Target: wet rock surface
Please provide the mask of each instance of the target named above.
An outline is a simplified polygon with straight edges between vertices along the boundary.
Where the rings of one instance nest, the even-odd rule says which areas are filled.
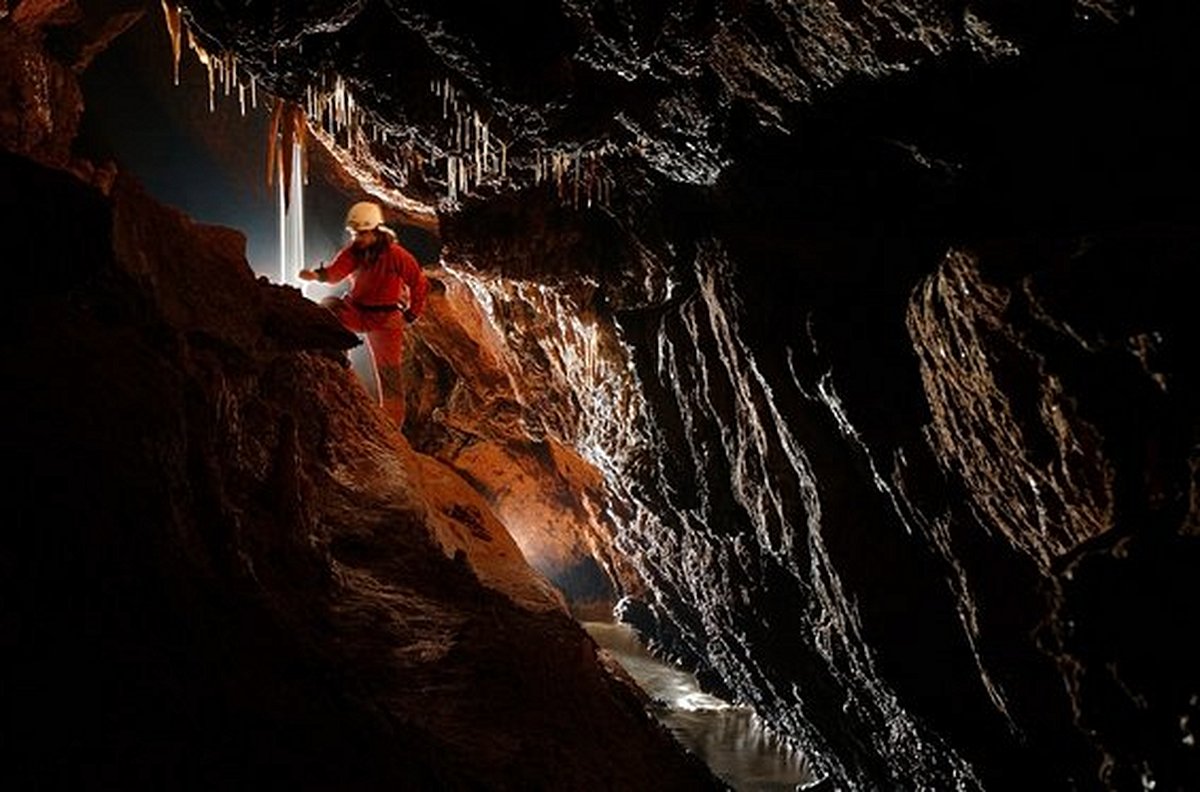
[[[515,34],[500,34],[505,7],[385,3],[226,4],[187,2],[185,14],[209,49],[229,48],[270,89],[299,103],[307,88],[338,73],[389,141],[362,147],[377,175],[437,210],[447,270],[408,364],[425,382],[413,395],[409,441],[461,472],[501,516],[540,515],[524,538],[560,573],[588,557],[605,573],[623,618],[724,697],[744,701],[802,746],[817,777],[850,789],[1195,788],[1196,658],[1185,638],[1197,623],[1193,562],[1198,540],[1196,369],[1186,277],[1197,253],[1194,134],[1195,10],[1154,2],[717,4],[545,3],[528,8]],[[343,547],[368,573],[380,548],[370,532]],[[482,140],[472,114],[489,123],[491,161],[463,181]],[[442,547],[471,534],[469,512],[451,509]],[[245,344],[245,329],[228,328],[219,344]]]

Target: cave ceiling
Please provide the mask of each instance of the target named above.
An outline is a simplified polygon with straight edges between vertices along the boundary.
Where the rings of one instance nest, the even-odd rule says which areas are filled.
[[[1029,145],[1030,127],[1012,120],[1050,112],[1051,120],[1094,130],[1100,118],[1059,109],[1072,89],[1071,72],[1102,64],[1114,35],[1140,16],[1154,17],[1157,4],[1117,0],[1033,3],[848,0],[809,3],[729,2],[535,2],[500,4],[362,1],[297,3],[189,1],[180,9],[188,30],[208,52],[236,54],[241,75],[252,74],[263,89],[306,108],[317,125],[337,101],[353,103],[340,131],[373,176],[437,211],[450,255],[491,260],[514,275],[598,274],[612,263],[567,243],[560,255],[522,253],[511,236],[529,232],[530,206],[549,203],[576,213],[563,227],[607,245],[625,260],[669,258],[678,219],[651,228],[646,215],[708,215],[734,205],[731,223],[752,222],[760,210],[819,227],[914,223],[943,225],[948,205],[994,189],[975,185],[1008,173],[1011,161],[995,152]],[[1019,160],[1045,165],[1022,149]],[[1062,146],[1082,136],[1066,131]]]

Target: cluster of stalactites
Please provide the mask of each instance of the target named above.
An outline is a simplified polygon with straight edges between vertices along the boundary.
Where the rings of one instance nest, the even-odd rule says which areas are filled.
[[[474,188],[488,181],[501,183],[507,180],[507,144],[491,134],[488,123],[462,99],[460,92],[453,87],[448,79],[430,81],[430,91],[442,100],[442,117],[449,122],[445,139],[447,196],[451,202],[457,201],[459,195],[472,192]]]
[[[340,75],[322,74],[316,83],[308,85],[305,92],[305,112],[314,133],[327,146],[340,152],[339,160],[349,159],[366,163],[378,160],[375,151],[386,151],[395,168],[390,171],[400,189],[406,189],[414,174],[424,167],[425,159],[411,141],[398,139],[386,125],[377,122],[355,97],[348,84]]]
[[[334,141],[352,151],[359,143],[362,131],[369,128],[378,140],[379,132],[367,119],[341,76],[329,77],[323,74],[318,85],[311,84],[306,87],[305,108],[307,116],[315,126],[328,132]],[[387,129],[382,131],[382,141],[387,144]]]
[[[538,152],[535,158],[535,183],[549,182],[553,185],[560,201],[577,209],[581,207],[590,208],[594,202],[606,205],[610,203],[614,181],[604,166],[604,157],[617,149],[611,142],[606,142],[596,148],[586,149],[578,148],[574,151],[551,150]]]
[[[182,52],[182,43],[185,36],[189,47],[208,72],[208,105],[210,112],[215,110],[215,104],[218,87],[225,97],[231,97],[236,90],[241,113],[245,115],[248,97],[252,108],[258,108],[257,83],[253,74],[239,74],[237,55],[226,53],[216,56],[209,53],[196,39],[191,30],[187,29],[179,7],[167,0],[162,0],[162,5],[170,38],[173,58],[173,77],[175,85],[180,85],[180,63]]]
[[[358,102],[344,79],[338,75],[322,75],[318,83],[307,85],[302,105],[275,100],[268,149],[268,186],[278,171],[286,195],[290,195],[291,167],[290,147],[282,140],[285,136],[301,147],[301,164],[307,159],[303,151],[305,136],[300,129],[307,123],[322,141],[340,148],[353,159],[376,160],[369,149],[373,146],[391,151],[399,168],[393,172],[405,189],[415,172],[443,158],[447,201],[454,204],[483,185],[501,186],[509,181],[508,143],[491,133],[488,121],[467,103],[449,79],[431,80],[430,91],[442,101],[442,118],[448,122],[443,142],[444,150],[427,157],[410,141],[398,141],[388,127],[375,121]],[[535,184],[551,183],[560,201],[577,209],[610,203],[614,181],[603,165],[604,157],[616,148],[607,142],[599,146],[571,151],[543,150],[534,153]],[[184,40],[208,73],[210,111],[214,110],[218,92],[229,98],[236,93],[243,116],[248,100],[252,108],[258,109],[258,85],[254,75],[239,69],[238,57],[230,52],[217,55],[208,52],[188,29],[179,5],[168,0],[161,0],[172,49],[174,82],[178,85]]]
[[[445,133],[447,198],[452,202],[484,183],[504,183],[508,179],[507,144],[491,134],[488,122],[464,100],[460,92],[453,87],[448,79],[430,81],[430,90],[442,103],[442,117],[449,122]],[[614,181],[603,166],[603,158],[617,149],[613,144],[607,142],[590,148],[579,147],[575,151],[541,150],[534,153],[534,175],[536,184],[547,182],[552,184],[560,201],[575,208],[590,208],[595,202],[606,205],[610,202]]]

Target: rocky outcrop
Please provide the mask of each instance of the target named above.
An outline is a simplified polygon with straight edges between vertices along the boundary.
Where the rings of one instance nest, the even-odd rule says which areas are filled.
[[[567,596],[574,610],[610,617],[618,592],[640,591],[639,577],[612,544],[616,529],[604,470],[619,476],[619,463],[608,455],[639,436],[628,423],[638,418],[637,392],[630,387],[627,362],[611,325],[586,312],[588,287],[571,291],[529,282],[483,277],[468,271],[443,270],[433,274],[437,284],[416,334],[418,340],[408,381],[422,384],[411,393],[407,433],[416,447],[450,465],[484,494],[531,564],[549,577]]]

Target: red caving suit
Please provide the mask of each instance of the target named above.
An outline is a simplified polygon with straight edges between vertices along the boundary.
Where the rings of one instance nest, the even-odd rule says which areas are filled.
[[[423,313],[429,286],[428,281],[412,254],[392,239],[372,262],[365,252],[357,250],[351,245],[343,249],[328,267],[318,270],[318,281],[335,284],[348,277],[352,280],[350,291],[345,297],[328,297],[321,304],[331,309],[347,329],[365,335],[372,362],[381,406],[400,428],[404,422],[405,404],[400,375],[403,356],[403,339],[406,322],[404,307],[413,321]]]

